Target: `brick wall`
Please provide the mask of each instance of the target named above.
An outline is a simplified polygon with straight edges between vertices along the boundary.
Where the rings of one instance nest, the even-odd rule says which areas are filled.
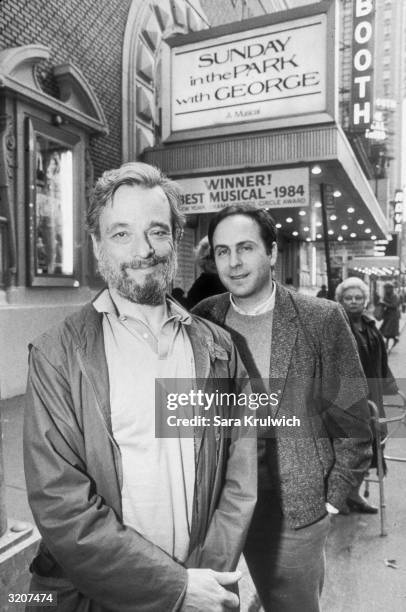
[[[45,92],[58,97],[58,90],[51,74],[51,65],[71,61],[79,68],[94,90],[104,110],[110,132],[108,136],[94,139],[91,149],[96,179],[104,169],[118,166],[121,161],[121,78],[122,46],[127,16],[131,0],[38,0],[0,0],[0,50],[10,47],[36,43],[44,44],[52,50],[50,62],[41,64],[38,76]],[[242,13],[242,0],[201,0],[202,7],[213,26],[240,20]],[[269,0],[250,0],[245,11],[246,17],[265,13],[263,7],[269,8]]]
[[[207,17],[210,24],[214,26],[237,21],[241,18],[241,0],[236,0],[234,8],[231,0],[220,1],[216,0],[201,0],[201,5]]]
[[[131,0],[32,0],[1,0],[0,5],[0,50],[10,47],[39,43],[46,45],[51,49],[51,64],[55,65],[69,61],[73,62],[81,71],[93,88],[104,110],[110,131],[108,136],[94,139],[91,149],[96,179],[104,169],[117,166],[121,161],[121,74],[122,44],[127,16]],[[54,95],[58,92],[51,76],[49,65],[43,64],[41,68],[41,79],[46,91]]]
[[[201,5],[211,25],[215,26],[241,20],[241,17],[244,9],[244,17],[247,18],[264,14],[266,12],[271,12],[278,9],[270,0],[248,0],[247,4],[243,10],[243,0],[201,0]]]

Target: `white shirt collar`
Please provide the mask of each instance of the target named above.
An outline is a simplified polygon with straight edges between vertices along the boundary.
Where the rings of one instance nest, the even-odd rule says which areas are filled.
[[[274,310],[275,304],[275,297],[276,293],[275,288],[275,284],[276,283],[272,282],[272,291],[270,296],[264,301],[260,304],[249,310],[244,310],[236,304],[232,294],[230,292],[230,302],[234,310],[240,314],[244,315],[253,316],[266,313]]]
[[[100,294],[99,294],[93,303],[94,308],[101,313],[115,314],[117,316],[129,316],[137,319],[142,318],[138,313],[139,305],[124,298],[113,289],[111,293],[107,288]],[[178,319],[181,323],[190,324],[192,319],[190,313],[180,305],[173,300],[170,296],[166,296],[166,300],[167,320],[173,318]]]

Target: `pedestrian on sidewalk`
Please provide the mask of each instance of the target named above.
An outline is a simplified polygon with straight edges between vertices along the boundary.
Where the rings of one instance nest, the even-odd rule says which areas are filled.
[[[315,297],[328,299],[328,292],[327,287],[325,284],[323,284],[322,283],[321,288],[317,293]]]
[[[398,393],[397,385],[388,364],[388,357],[385,342],[373,319],[365,311],[368,302],[369,294],[368,286],[358,277],[349,277],[339,284],[336,289],[336,299],[344,308],[349,318],[351,328],[356,341],[362,366],[367,379],[369,393],[368,398],[376,404],[380,417],[385,417],[383,398],[384,394],[390,395]],[[357,512],[374,514],[378,512],[378,508],[369,504],[361,494],[358,487],[354,487],[349,494],[347,500],[348,508]],[[376,440],[374,440],[373,449],[373,458],[370,467],[377,468],[377,455]],[[386,466],[384,462],[384,469],[386,473]]]
[[[399,299],[394,290],[394,285],[389,282],[384,284],[384,294],[382,302],[383,306],[383,322],[380,328],[381,333],[385,339],[386,348],[389,349],[389,339],[393,341],[391,349],[398,343],[399,339],[400,304]]]

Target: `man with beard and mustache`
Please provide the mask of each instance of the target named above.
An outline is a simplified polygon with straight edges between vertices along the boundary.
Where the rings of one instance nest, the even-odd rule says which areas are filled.
[[[57,591],[57,610],[65,612],[127,611],[148,612],[171,610],[213,612],[239,608],[235,585],[241,575],[235,570],[255,503],[256,489],[256,442],[235,429],[210,428],[184,436],[179,431],[166,437],[155,436],[155,419],[167,406],[154,403],[156,379],[182,380],[235,381],[246,376],[228,332],[191,315],[166,295],[176,271],[176,249],[182,233],[183,217],[179,211],[180,189],[157,169],[143,163],[129,163],[116,170],[105,172],[96,185],[86,220],[100,271],[108,286],[91,303],[31,344],[25,427],[25,468],[30,504],[43,539],[31,568],[33,575],[31,591]]]

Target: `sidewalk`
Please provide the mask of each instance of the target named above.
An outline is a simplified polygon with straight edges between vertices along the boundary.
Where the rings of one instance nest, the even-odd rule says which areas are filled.
[[[24,401],[24,396],[19,396],[11,399],[0,401],[0,413],[2,429],[3,451],[3,457],[6,491],[6,505],[8,517],[11,518],[24,521],[34,522],[31,513],[26,496],[26,490],[23,463],[22,437]]]
[[[388,529],[388,536],[380,537],[380,515],[365,515],[352,513],[348,516],[335,517],[329,539],[327,553],[327,575],[322,599],[324,612],[404,612],[406,608],[406,498],[405,493],[406,463],[389,461],[388,472],[384,482]],[[406,393],[406,316],[403,314],[400,341],[391,352],[389,356],[389,363],[402,391]],[[406,458],[406,428],[404,424],[398,431],[396,436],[389,438],[385,450],[385,455]],[[370,483],[370,502],[375,505],[379,505],[379,485]],[[386,416],[392,416],[400,413],[393,409],[389,409]],[[387,564],[394,560],[393,567]],[[390,431],[397,426],[391,424]],[[375,477],[375,469],[370,475]]]

